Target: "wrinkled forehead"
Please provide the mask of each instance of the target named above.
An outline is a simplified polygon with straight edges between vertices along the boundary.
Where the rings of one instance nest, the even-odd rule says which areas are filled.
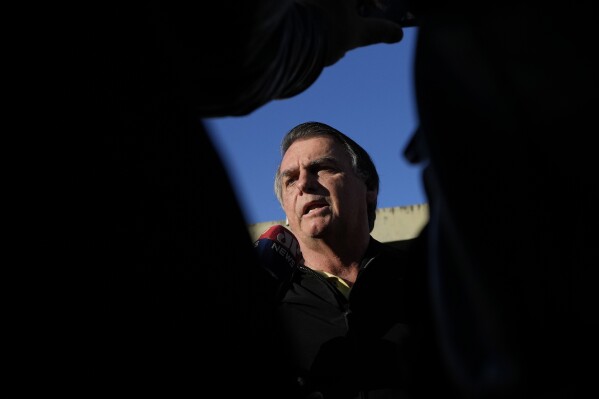
[[[339,164],[350,163],[351,161],[345,151],[343,145],[330,136],[316,136],[318,137],[303,138],[297,140],[291,144],[283,156],[280,170],[282,171],[293,168],[304,167],[312,163],[322,160],[329,160]]]

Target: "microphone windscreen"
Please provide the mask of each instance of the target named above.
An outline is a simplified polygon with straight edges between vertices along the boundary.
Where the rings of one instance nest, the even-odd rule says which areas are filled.
[[[303,260],[299,244],[295,236],[288,229],[281,225],[273,225],[261,234],[258,239],[254,242],[254,246],[257,252],[260,263],[266,269],[276,278],[282,281],[289,280],[294,270]]]

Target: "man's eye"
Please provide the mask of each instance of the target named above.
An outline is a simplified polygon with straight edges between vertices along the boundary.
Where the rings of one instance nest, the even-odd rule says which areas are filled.
[[[287,186],[290,186],[294,184],[295,183],[297,179],[293,178],[290,178],[286,179],[284,183],[286,187]]]

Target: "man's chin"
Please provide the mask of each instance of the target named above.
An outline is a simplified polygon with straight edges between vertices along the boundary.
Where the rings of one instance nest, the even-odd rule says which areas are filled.
[[[310,223],[306,226],[304,225],[302,230],[310,237],[316,239],[325,237],[329,227],[328,223],[322,223],[322,221],[315,221]]]

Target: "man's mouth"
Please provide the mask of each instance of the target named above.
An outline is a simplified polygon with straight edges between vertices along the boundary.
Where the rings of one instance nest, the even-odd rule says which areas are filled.
[[[304,215],[309,214],[317,210],[321,209],[325,207],[328,207],[328,203],[323,201],[318,201],[320,202],[313,202],[308,204],[304,207],[303,212]]]

